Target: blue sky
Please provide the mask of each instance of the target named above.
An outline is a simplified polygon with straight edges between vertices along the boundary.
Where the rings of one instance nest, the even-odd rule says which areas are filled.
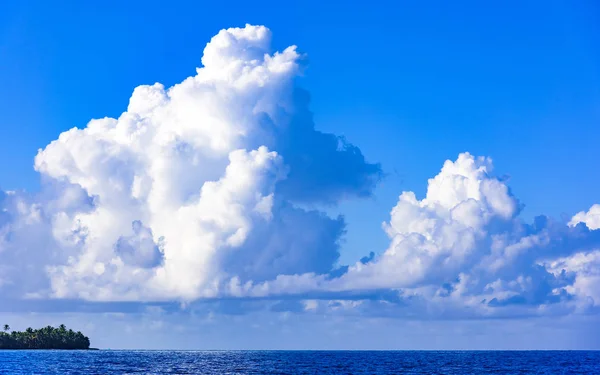
[[[160,2],[104,2],[99,6],[66,1],[54,3],[30,1],[1,5],[0,14],[0,114],[0,159],[0,190],[45,191],[33,166],[36,153],[73,126],[83,128],[91,118],[118,117],[125,111],[134,87],[161,82],[167,88],[196,73],[205,46],[219,30],[249,24],[266,26],[272,31],[272,51],[281,51],[292,44],[298,46],[305,71],[293,84],[309,92],[316,130],[343,136],[359,148],[367,163],[344,164],[352,171],[379,162],[384,176],[377,184],[358,186],[360,176],[337,175],[348,155],[322,160],[323,170],[306,169],[315,177],[324,173],[337,181],[321,183],[291,175],[283,193],[308,184],[354,197],[324,204],[320,201],[302,202],[292,194],[286,201],[307,204],[331,215],[344,214],[346,235],[319,233],[315,253],[300,271],[328,272],[318,254],[329,251],[331,237],[342,241],[336,265],[351,265],[370,252],[381,255],[391,243],[382,228],[402,191],[413,191],[418,199],[424,199],[429,180],[438,174],[445,160],[456,160],[460,152],[493,158],[494,174],[502,179],[525,207],[518,219],[530,223],[536,215],[546,215],[565,225],[575,214],[599,202],[597,164],[600,159],[600,126],[600,8],[595,2],[513,1],[492,5],[474,1],[376,2],[263,2],[259,5],[247,2],[212,3],[173,1],[166,6]],[[61,175],[60,168],[42,167],[43,174],[53,180],[75,181],[72,174]],[[275,142],[285,161],[295,157],[299,146]],[[145,243],[140,232],[119,234],[135,249]],[[299,224],[306,235],[316,217],[307,215]],[[43,160],[50,165],[62,154],[49,152]],[[296,327],[310,326],[310,318],[299,317]],[[324,220],[317,228],[336,228],[335,223]],[[477,320],[475,324],[483,330],[491,323]],[[254,280],[267,280],[267,273],[260,273]],[[441,339],[443,347],[452,346],[452,340]],[[360,197],[359,190],[369,190],[369,197]],[[300,346],[312,347],[309,337]],[[16,254],[10,261],[24,263]],[[116,164],[115,175],[124,164]],[[395,319],[400,327],[407,322]],[[240,269],[236,261],[231,270]]]

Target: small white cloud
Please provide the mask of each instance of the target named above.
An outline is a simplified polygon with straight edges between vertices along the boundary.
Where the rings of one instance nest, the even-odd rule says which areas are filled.
[[[600,204],[595,204],[586,212],[582,211],[573,216],[569,223],[570,226],[574,226],[580,223],[584,223],[589,229],[593,230],[600,229]]]

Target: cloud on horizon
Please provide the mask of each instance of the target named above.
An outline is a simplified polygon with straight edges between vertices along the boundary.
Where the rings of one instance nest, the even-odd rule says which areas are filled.
[[[352,265],[338,265],[340,242],[346,230],[343,217],[329,217],[323,209],[346,199],[369,197],[383,174],[380,164],[367,162],[360,149],[337,135],[316,131],[310,110],[308,93],[295,85],[295,78],[302,73],[303,57],[293,45],[278,53],[271,50],[271,33],[265,26],[249,26],[222,30],[207,43],[197,74],[167,89],[159,83],[136,87],[122,116],[92,120],[85,128],[66,131],[37,154],[34,165],[44,181],[41,193],[0,192],[0,298],[101,302],[212,303],[219,312],[264,310],[390,317],[452,318],[513,317],[596,313],[600,298],[600,204],[577,214],[566,224],[541,215],[528,225],[519,216],[523,205],[511,192],[505,180],[494,177],[492,159],[463,153],[454,161],[446,161],[438,175],[429,180],[426,196],[419,200],[414,192],[403,192],[383,228],[391,241],[389,247]]]

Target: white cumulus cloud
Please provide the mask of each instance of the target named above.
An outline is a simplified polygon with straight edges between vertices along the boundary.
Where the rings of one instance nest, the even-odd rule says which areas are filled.
[[[449,310],[458,308],[463,313],[482,315],[513,314],[580,311],[600,304],[600,289],[597,285],[599,265],[597,251],[600,247],[600,232],[595,224],[597,204],[587,213],[578,213],[569,224],[557,222],[545,216],[536,217],[533,224],[526,224],[519,216],[521,205],[510,191],[505,181],[494,177],[492,160],[463,153],[454,161],[446,161],[439,174],[430,180],[425,198],[419,200],[413,192],[403,192],[391,213],[390,221],[382,225],[390,239],[390,247],[371,262],[359,262],[338,279],[329,282],[327,287],[336,291],[361,289],[382,290],[394,290],[398,301],[429,312],[437,310],[449,315]],[[587,222],[588,227],[574,226],[581,221]]]
[[[580,223],[584,223],[588,228],[593,230],[600,229],[600,204],[595,204],[586,212],[582,211],[573,216],[573,217],[569,223],[570,226],[574,226]]]
[[[8,260],[0,271],[1,285],[17,284],[29,270],[22,264],[27,257],[41,280],[36,286],[12,289],[13,293],[93,300],[187,300],[216,296],[232,283],[261,282],[282,274],[327,273],[338,259],[338,242],[345,229],[343,218],[331,218],[322,212],[300,208],[335,203],[346,197],[369,195],[382,174],[379,165],[367,163],[359,149],[337,136],[316,131],[308,107],[308,95],[293,82],[301,72],[302,58],[293,45],[280,52],[271,51],[271,31],[261,25],[222,30],[207,44],[197,73],[168,89],[158,83],[135,88],[126,111],[117,118],[94,119],[84,127],[67,130],[37,154],[34,166],[46,182],[44,192],[35,198],[21,192],[2,196],[1,252]]]

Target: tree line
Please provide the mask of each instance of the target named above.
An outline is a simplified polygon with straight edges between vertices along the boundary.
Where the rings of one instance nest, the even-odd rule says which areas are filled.
[[[67,329],[63,323],[57,328],[49,326],[39,329],[28,328],[24,331],[11,331],[10,326],[5,324],[3,328],[3,332],[0,332],[0,349],[89,349],[90,345],[90,340],[79,331],[76,332],[71,329]]]

